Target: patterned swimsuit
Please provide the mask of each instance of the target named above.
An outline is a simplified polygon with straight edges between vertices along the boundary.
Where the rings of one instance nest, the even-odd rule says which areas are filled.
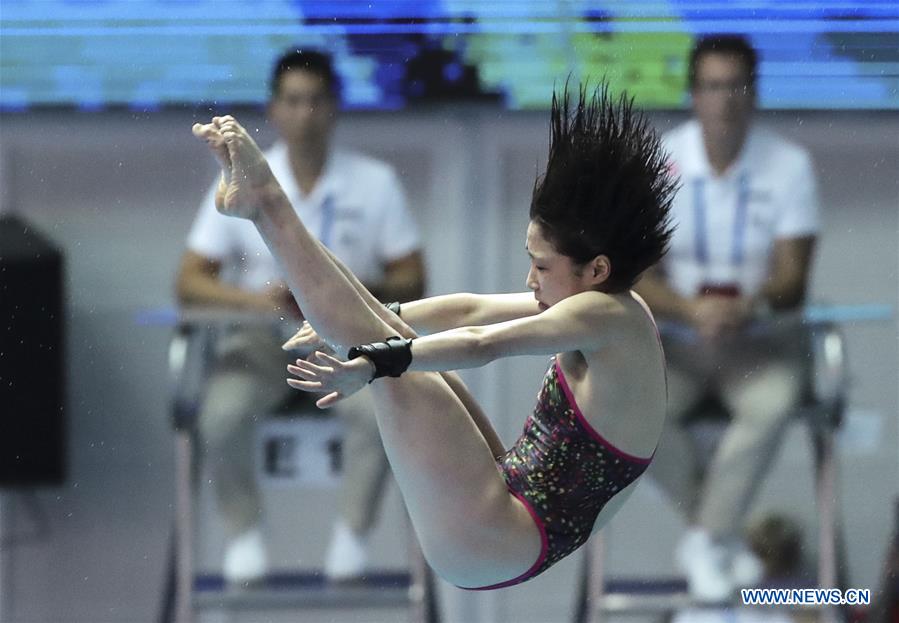
[[[541,535],[541,552],[536,562],[522,575],[506,582],[469,590],[489,590],[515,585],[538,575],[582,545],[590,535],[598,515],[607,502],[644,472],[652,458],[639,458],[620,451],[599,435],[584,418],[567,383],[558,361],[554,358],[545,376],[534,412],[526,421],[523,433],[511,449],[498,459],[498,465],[511,493],[523,503],[535,521]]]

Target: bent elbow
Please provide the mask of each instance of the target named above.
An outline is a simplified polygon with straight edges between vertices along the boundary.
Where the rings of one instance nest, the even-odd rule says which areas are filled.
[[[779,311],[790,311],[799,308],[805,303],[806,297],[806,289],[804,284],[796,284],[795,286],[775,297],[770,301],[772,309]]]
[[[174,285],[174,291],[177,302],[182,306],[191,302],[191,290],[188,281],[183,274],[179,274]]]
[[[459,304],[459,317],[461,320],[461,326],[476,326],[480,324],[478,316],[479,304],[478,295],[471,293],[461,293],[458,298]]]
[[[469,347],[479,365],[484,365],[493,361],[499,357],[498,344],[491,332],[480,326],[467,327],[469,334]]]

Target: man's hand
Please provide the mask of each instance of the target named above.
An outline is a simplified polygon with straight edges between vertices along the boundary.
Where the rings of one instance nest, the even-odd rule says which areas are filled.
[[[294,297],[285,283],[281,282],[269,286],[264,292],[263,295],[269,311],[277,313],[283,317],[289,317],[293,319],[301,319],[302,315]]]
[[[320,408],[328,408],[363,388],[373,376],[374,370],[373,364],[364,356],[344,362],[324,352],[314,352],[307,361],[297,358],[296,363],[287,365],[288,371],[300,379],[287,378],[287,382],[291,387],[304,391],[322,393],[326,395],[315,403]]]
[[[712,295],[702,295],[692,300],[690,319],[702,339],[710,340],[715,339],[726,333],[739,330],[751,319],[753,306],[750,298]]]
[[[231,216],[252,219],[256,217],[261,203],[277,184],[264,156],[254,141],[240,124],[232,116],[213,117],[211,122],[207,124],[196,123],[192,128],[193,134],[207,143],[222,168],[222,176],[216,194],[216,207],[221,213]]]

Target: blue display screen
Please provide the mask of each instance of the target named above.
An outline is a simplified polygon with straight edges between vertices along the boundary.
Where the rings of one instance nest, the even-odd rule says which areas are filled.
[[[687,55],[696,35],[726,32],[745,34],[759,51],[759,104],[766,109],[899,109],[899,2],[707,1],[448,0],[211,1],[165,0],[3,0],[0,12],[0,107],[8,111],[60,105],[91,109],[122,106],[144,109],[203,104],[261,104],[268,98],[267,85],[272,60],[291,47],[324,49],[333,55],[343,86],[343,107],[350,109],[400,109],[423,102],[490,101],[509,109],[547,108],[553,86],[571,75],[574,79],[607,77],[614,90],[626,89],[642,107],[679,108],[686,104]]]

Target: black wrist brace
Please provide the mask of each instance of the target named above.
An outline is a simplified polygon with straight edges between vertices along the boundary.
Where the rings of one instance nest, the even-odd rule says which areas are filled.
[[[398,316],[400,316],[401,312],[401,304],[397,300],[393,302],[387,303],[385,305],[386,308]]]
[[[385,342],[378,342],[351,347],[348,352],[347,359],[351,360],[363,356],[367,357],[375,366],[375,372],[371,380],[387,376],[398,377],[408,368],[412,361],[411,346],[412,340],[397,336],[387,337]]]

